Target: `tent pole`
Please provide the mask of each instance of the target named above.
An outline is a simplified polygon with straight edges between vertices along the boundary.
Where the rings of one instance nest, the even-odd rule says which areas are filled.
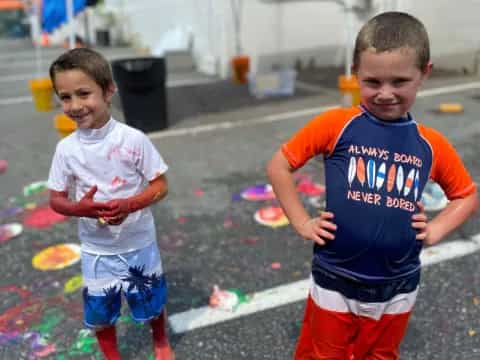
[[[35,53],[36,75],[39,79],[41,75],[42,60],[41,27],[41,16],[40,5],[38,1],[32,2],[33,10],[31,19],[34,21],[32,23],[34,38],[33,40],[35,45]]]
[[[69,31],[69,48],[72,49],[75,47],[75,34],[74,15],[73,0],[66,0],[67,19],[68,23]]]
[[[353,21],[354,23],[353,14],[353,5],[351,1],[347,0],[345,3],[345,10],[346,32],[345,55],[345,74],[347,77],[351,77],[352,54],[352,40],[353,26],[354,28]]]

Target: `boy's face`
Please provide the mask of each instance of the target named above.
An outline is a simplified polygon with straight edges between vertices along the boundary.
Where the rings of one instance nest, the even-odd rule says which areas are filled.
[[[76,69],[58,72],[55,77],[55,87],[59,98],[61,102],[64,113],[73,119],[77,124],[78,128],[85,129],[96,129],[100,128],[107,123],[110,117],[109,105],[115,90],[113,85],[104,93],[99,85],[83,71]]]
[[[403,48],[385,52],[376,53],[374,49],[367,49],[360,54],[360,59],[357,71],[357,75],[359,83],[362,104],[377,117],[386,121],[392,121],[405,115],[410,110],[414,103],[418,89],[431,71],[432,65],[430,62],[424,71],[421,71],[416,64],[416,53],[414,49],[410,48]]]

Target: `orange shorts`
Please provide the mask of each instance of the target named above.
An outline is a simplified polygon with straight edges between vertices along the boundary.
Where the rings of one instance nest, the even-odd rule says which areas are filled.
[[[294,358],[296,360],[395,360],[399,358],[398,352],[399,346],[406,332],[408,320],[416,298],[417,291],[396,296],[388,302],[380,303],[364,303],[346,298],[338,292],[327,290],[313,284],[306,306],[305,314]]]

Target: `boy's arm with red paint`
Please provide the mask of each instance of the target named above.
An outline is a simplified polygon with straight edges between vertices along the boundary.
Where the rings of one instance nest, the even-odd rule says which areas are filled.
[[[165,197],[168,191],[168,184],[166,176],[162,174],[148,183],[150,184],[140,193],[131,197],[123,199],[115,199],[108,202],[106,204],[109,208],[108,216],[102,216],[109,225],[118,225],[122,223],[130,213],[137,211],[149,206]]]
[[[97,218],[109,215],[110,206],[105,203],[100,202],[96,202],[92,199],[97,190],[97,186],[93,186],[83,197],[79,202],[73,201],[68,198],[68,192],[64,191],[58,191],[50,190],[50,207],[55,211],[66,216]]]

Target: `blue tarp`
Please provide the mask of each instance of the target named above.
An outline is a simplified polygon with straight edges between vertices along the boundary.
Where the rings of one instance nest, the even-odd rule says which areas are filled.
[[[50,33],[54,30],[59,27],[63,24],[67,22],[66,5],[66,0],[43,0],[42,23],[42,30]],[[73,0],[74,10],[74,15],[82,11],[86,6],[86,0]]]

